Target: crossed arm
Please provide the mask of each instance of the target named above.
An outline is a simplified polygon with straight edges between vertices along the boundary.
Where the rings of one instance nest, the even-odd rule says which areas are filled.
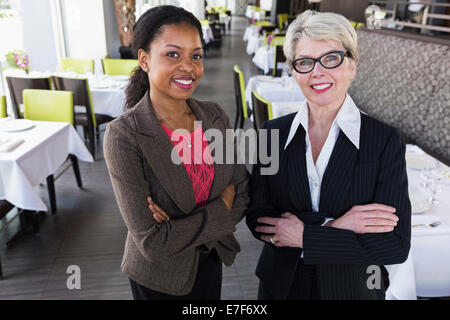
[[[309,224],[305,224],[297,215],[289,212],[280,212],[271,204],[266,178],[259,174],[260,164],[255,167],[251,183],[251,206],[247,213],[247,223],[254,236],[258,239],[270,243],[271,236],[276,241],[275,246],[280,247],[285,246],[303,248],[305,263],[363,263],[390,264],[400,263],[406,260],[410,246],[410,219],[411,209],[408,194],[405,160],[405,146],[398,132],[394,131],[381,156],[377,181],[372,203],[354,206],[338,219],[328,222],[325,226]]]

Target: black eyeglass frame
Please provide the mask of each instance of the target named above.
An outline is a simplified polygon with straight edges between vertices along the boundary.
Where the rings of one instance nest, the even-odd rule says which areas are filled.
[[[343,62],[344,61],[344,57],[350,57],[350,56],[347,51],[330,51],[321,56],[317,58],[298,58],[292,61],[292,66],[295,71],[301,74],[306,74],[310,72],[314,69],[316,62],[319,62],[321,66],[327,69],[333,69],[339,67]],[[333,67],[327,67],[322,64],[321,59],[326,56],[333,53],[337,53],[341,56],[341,60],[339,64]],[[297,61],[301,61],[299,60],[313,60],[314,63],[310,71],[305,72],[301,72],[297,70],[296,65]]]

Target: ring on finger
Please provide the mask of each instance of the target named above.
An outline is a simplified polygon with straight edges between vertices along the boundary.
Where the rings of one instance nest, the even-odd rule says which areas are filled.
[[[274,239],[274,236],[271,236],[270,238],[270,242],[274,245],[278,242]]]

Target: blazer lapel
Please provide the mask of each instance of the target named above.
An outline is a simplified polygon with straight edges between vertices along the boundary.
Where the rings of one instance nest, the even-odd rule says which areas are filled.
[[[226,153],[226,145],[225,141],[226,135],[226,127],[218,125],[218,121],[221,117],[217,113],[209,112],[212,111],[208,108],[202,108],[196,100],[192,99],[188,99],[188,103],[194,113],[199,121],[202,121],[202,128],[204,132],[210,129],[219,130],[224,138],[222,148],[222,154],[224,157],[223,164],[218,164],[214,161],[214,179],[210,191],[209,200],[213,199],[220,195],[223,190],[225,186],[224,184],[226,180],[225,177],[227,168],[234,165],[225,165]],[[218,151],[211,150],[213,158],[214,159],[214,152],[216,155]]]
[[[347,192],[351,182],[354,166],[357,158],[358,150],[341,130],[339,135],[329,161],[325,172],[322,181],[320,197],[319,211],[328,213],[335,217],[339,217],[341,208],[343,204],[342,198]]]
[[[288,145],[286,157],[287,157],[287,171],[289,196],[296,209],[303,211],[312,211],[312,206],[307,172],[306,159],[306,154],[305,132],[302,126],[299,126],[292,142]]]
[[[173,145],[161,125],[157,118],[150,100],[149,91],[146,94],[142,99],[135,107],[135,120],[137,133],[137,138],[142,150],[144,157],[165,190],[180,210],[187,214],[193,211],[196,206],[195,197],[191,181],[178,155],[174,154],[180,164],[175,164],[172,160]],[[188,103],[198,120],[202,122],[202,128],[204,131],[214,126],[216,119],[212,119],[212,113],[203,110],[199,104],[192,99],[188,99]],[[220,188],[222,173],[221,165],[214,164],[215,172],[213,187]]]

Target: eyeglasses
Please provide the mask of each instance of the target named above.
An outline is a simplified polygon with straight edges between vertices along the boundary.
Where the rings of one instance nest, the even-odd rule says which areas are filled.
[[[342,64],[345,56],[349,57],[349,53],[342,51],[333,51],[325,54],[318,58],[301,58],[295,59],[292,63],[294,70],[299,73],[303,74],[311,72],[314,68],[316,62],[319,62],[323,67],[327,69],[331,69],[336,68]]]

